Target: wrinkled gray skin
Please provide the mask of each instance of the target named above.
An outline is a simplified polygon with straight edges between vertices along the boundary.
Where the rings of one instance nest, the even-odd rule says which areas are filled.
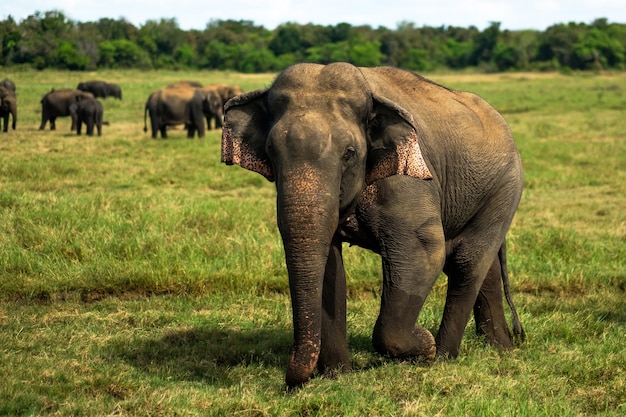
[[[204,102],[208,99],[206,95],[197,89],[186,86],[179,87],[165,88],[154,92],[150,95],[145,105],[144,118],[144,132],[147,132],[147,116],[150,115],[152,139],[157,139],[159,131],[163,139],[167,138],[167,127],[184,124],[188,132],[187,137],[192,139],[197,131],[199,138],[203,138],[205,134],[204,109]]]
[[[71,112],[76,113],[76,127],[77,135],[81,135],[83,122],[86,126],[86,133],[89,137],[94,135],[94,126],[97,130],[97,135],[101,136],[102,132],[103,118],[103,107],[100,101],[94,98],[87,98],[71,105]]]
[[[9,116],[12,116],[12,129],[15,130],[16,128],[17,114],[17,101],[14,90],[11,90],[3,86],[0,86],[0,124],[4,121],[2,129],[4,132],[8,132],[9,122]]]
[[[76,114],[69,109],[71,105],[83,99],[95,97],[90,93],[75,89],[64,89],[54,90],[54,89],[43,96],[41,100],[42,110],[42,120],[39,129],[44,130],[47,122],[50,121],[50,130],[56,130],[56,118],[58,117],[71,116],[71,130],[76,130]]]
[[[122,91],[120,86],[116,84],[103,81],[99,80],[91,80],[93,81],[80,82],[77,87],[78,90],[89,92],[93,94],[97,98],[102,98],[113,97],[122,100]]]
[[[468,93],[452,91],[417,75],[394,68],[359,68],[341,62],[328,65],[298,64],[283,71],[269,89],[249,92],[232,100],[226,105],[222,147],[222,161],[256,171],[277,184],[277,222],[283,241],[292,302],[294,343],[286,375],[288,386],[298,386],[308,381],[317,367],[321,372],[344,371],[350,368],[346,332],[346,288],[341,241],[359,245],[379,253],[382,259],[383,285],[380,313],[373,332],[373,345],[380,354],[398,358],[432,359],[435,355],[440,358],[457,357],[468,320],[473,309],[478,329],[492,344],[506,349],[514,344],[503,312],[502,282],[514,316],[514,336],[523,340],[524,334],[510,297],[505,259],[505,236],[516,210],[522,190],[522,166],[510,130],[501,116],[481,98]],[[447,302],[436,338],[415,323],[425,300],[441,270],[448,276]]]

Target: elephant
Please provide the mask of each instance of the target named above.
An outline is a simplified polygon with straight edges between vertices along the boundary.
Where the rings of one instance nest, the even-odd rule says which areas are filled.
[[[80,82],[77,87],[78,90],[89,92],[93,94],[97,98],[102,98],[113,97],[122,100],[122,91],[120,86],[116,84],[103,81],[99,80],[91,80],[93,81]]]
[[[206,119],[208,131],[212,129],[212,120],[215,120],[215,128],[218,129],[222,127],[223,119],[223,103],[220,95],[213,89],[208,87],[197,88],[202,93],[203,99],[203,113]]]
[[[160,130],[162,139],[167,138],[167,127],[177,125],[184,124],[188,132],[187,137],[192,139],[197,131],[198,137],[203,138],[205,134],[204,112],[203,112],[206,95],[197,89],[188,87],[181,87],[179,88],[166,88],[154,91],[149,97],[145,105],[144,116],[144,132],[147,132],[147,114],[150,114],[152,134],[152,138],[156,139]]]
[[[57,90],[53,89],[41,98],[42,112],[42,120],[39,129],[44,130],[47,122],[50,121],[50,130],[56,130],[56,117],[71,116],[71,130],[75,130],[76,126],[76,115],[70,108],[72,104],[84,99],[93,99],[94,97],[92,93],[74,89],[61,89]]]
[[[166,88],[174,88],[185,87],[200,88],[204,86],[199,82],[191,80],[181,80],[167,86]]]
[[[224,106],[228,100],[234,97],[243,93],[243,91],[240,87],[235,85],[219,84],[210,84],[203,88],[204,91],[213,91],[217,93],[220,97],[222,101],[222,106]],[[214,117],[216,129],[221,128],[223,124],[222,117],[217,115]],[[211,126],[211,123],[207,120],[208,125]]]
[[[15,95],[16,93],[16,86],[14,82],[10,79],[6,78],[4,80],[0,81],[0,87],[3,87],[9,90]]]
[[[9,121],[9,116],[12,116],[12,129],[15,130],[16,128],[17,114],[17,100],[14,91],[10,90],[3,86],[0,86],[0,121],[3,120],[4,124],[3,131],[8,133]]]
[[[284,382],[293,388],[307,383],[317,368],[320,373],[344,372],[350,369],[346,324],[346,281],[342,253],[342,242],[372,250],[381,255],[383,279],[380,311],[372,333],[373,348],[383,356],[426,361],[457,357],[467,323],[473,309],[477,332],[493,345],[507,350],[526,338],[511,296],[506,260],[506,235],[519,204],[523,179],[521,160],[509,127],[499,113],[479,96],[446,88],[415,73],[391,67],[359,68],[347,63],[296,64],[279,73],[269,88],[250,91],[227,102],[222,137],[222,162],[256,172],[275,183],[277,223],[283,243],[293,313],[293,345]],[[427,296],[441,271],[447,275],[447,292],[444,310],[436,337],[416,323]],[[513,335],[509,330],[504,313],[502,286],[513,317]]]
[[[84,122],[86,126],[86,134],[89,136],[93,136],[95,126],[97,129],[97,135],[101,136],[102,132],[103,118],[103,106],[101,102],[94,98],[86,98],[72,104],[70,107],[71,112],[76,115],[76,127],[77,135],[81,135],[82,125]]]

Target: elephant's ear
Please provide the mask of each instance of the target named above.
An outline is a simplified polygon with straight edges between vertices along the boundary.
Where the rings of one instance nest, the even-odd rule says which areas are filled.
[[[369,185],[377,180],[394,175],[407,175],[423,179],[432,179],[432,175],[427,166],[422,154],[418,138],[418,130],[411,114],[387,99],[382,97],[373,97],[373,110],[368,125],[369,150],[368,154],[366,180]]]
[[[224,122],[222,136],[222,154],[221,161],[229,165],[235,164],[264,176],[270,181],[274,181],[272,166],[265,151],[266,140],[269,127],[269,120],[264,97],[267,90],[257,90],[235,97],[227,102],[224,109]]]

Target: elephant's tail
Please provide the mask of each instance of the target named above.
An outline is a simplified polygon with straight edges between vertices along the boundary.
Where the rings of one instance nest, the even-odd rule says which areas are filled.
[[[506,259],[506,242],[504,242],[499,250],[498,255],[501,267],[501,276],[505,297],[512,314],[512,319],[514,338],[519,342],[525,342],[525,333],[520,321],[516,308],[512,299]]]

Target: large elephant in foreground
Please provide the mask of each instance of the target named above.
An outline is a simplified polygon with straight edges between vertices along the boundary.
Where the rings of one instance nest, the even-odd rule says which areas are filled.
[[[9,122],[9,116],[12,116],[12,129],[15,130],[16,128],[17,116],[17,100],[14,91],[7,88],[3,86],[0,86],[0,125],[2,121],[4,121],[4,125],[2,129],[4,132],[8,132]]]
[[[71,116],[71,130],[75,130],[76,126],[76,114],[70,109],[71,105],[83,99],[94,99],[93,94],[75,89],[54,89],[43,96],[41,100],[42,110],[42,117],[39,129],[44,130],[47,122],[49,121],[51,130],[56,130],[56,117]]]
[[[285,381],[291,387],[308,382],[316,367],[322,372],[350,369],[346,332],[346,281],[342,257],[342,242],[359,245],[381,254],[383,280],[380,312],[373,331],[373,345],[378,352],[389,357],[427,359],[457,357],[464,332],[473,309],[478,332],[494,345],[507,349],[525,337],[510,296],[506,264],[505,239],[522,193],[522,165],[508,125],[496,111],[477,95],[450,90],[415,74],[390,67],[360,68],[342,62],[326,65],[298,64],[283,71],[269,88],[240,95],[226,104],[222,144],[222,161],[252,170],[275,182],[277,191],[277,224],[283,240],[293,312],[294,342]],[[442,270],[449,277],[446,302],[441,323],[435,338],[416,322],[428,293]],[[508,330],[502,299],[502,285],[513,314],[513,336]]]
[[[180,87],[169,87],[154,91],[149,97],[145,104],[144,119],[144,132],[148,132],[147,121],[148,113],[151,121],[151,132],[153,140],[157,138],[160,131],[162,138],[167,138],[167,127],[184,124],[187,131],[188,138],[193,138],[196,132],[199,138],[203,138],[205,134],[204,109],[207,98],[206,94],[195,88],[184,86]]]

